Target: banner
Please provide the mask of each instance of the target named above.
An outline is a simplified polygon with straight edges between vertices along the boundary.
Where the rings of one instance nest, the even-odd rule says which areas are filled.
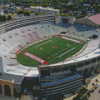
[[[32,54],[28,52],[24,51],[25,52],[21,53],[37,61],[42,64],[44,64],[44,65],[48,63],[48,62]]]

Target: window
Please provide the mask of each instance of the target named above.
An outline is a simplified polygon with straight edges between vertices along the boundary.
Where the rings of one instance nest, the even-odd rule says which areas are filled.
[[[85,65],[89,65],[90,63],[90,61],[85,62]]]
[[[100,57],[99,58],[98,56],[97,61],[100,61]]]
[[[59,72],[60,72],[60,68],[54,68],[53,70],[52,68],[52,73]]]
[[[39,85],[39,78],[35,78],[31,81],[33,81],[33,85]]]
[[[76,70],[76,65],[71,65],[70,68],[71,71]]]
[[[78,67],[83,67],[84,65],[84,63],[80,63],[79,65],[78,63]]]
[[[96,59],[92,59],[91,62],[92,63],[96,62]]]
[[[63,66],[62,71],[66,71],[69,70],[69,67],[64,67]]]
[[[50,76],[50,69],[42,69],[41,72],[41,77]]]

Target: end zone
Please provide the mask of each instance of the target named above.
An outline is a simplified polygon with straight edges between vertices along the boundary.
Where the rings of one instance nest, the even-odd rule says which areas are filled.
[[[59,37],[61,38],[72,41],[77,43],[82,44],[83,42],[76,40],[69,38],[61,36]]]
[[[21,53],[37,61],[42,64],[44,64],[44,65],[48,63],[48,62],[32,54],[28,52],[25,51]]]

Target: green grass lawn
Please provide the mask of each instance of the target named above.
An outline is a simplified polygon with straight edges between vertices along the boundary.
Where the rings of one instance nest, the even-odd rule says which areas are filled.
[[[17,60],[22,64],[28,66],[33,66],[31,67],[35,66],[40,65],[42,64],[22,54],[22,52],[26,51],[43,59],[49,62],[47,63],[49,64],[56,63],[60,61],[62,61],[67,58],[70,57],[76,53],[80,50],[81,50],[84,45],[86,42],[82,41],[84,43],[82,44],[77,43],[67,40],[57,37],[55,37],[53,38],[47,39],[43,41],[41,41],[32,45],[28,47],[23,50],[18,54],[20,56],[17,56]],[[53,46],[56,46],[56,48],[53,48]]]

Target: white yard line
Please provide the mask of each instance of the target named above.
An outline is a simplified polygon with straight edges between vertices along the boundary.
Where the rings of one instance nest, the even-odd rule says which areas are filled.
[[[75,49],[75,47],[66,52],[62,54],[61,55],[56,57],[50,61],[48,62],[50,62],[57,58],[62,56],[71,51],[74,49]]]
[[[49,41],[42,43],[39,45],[35,46],[35,48],[47,43],[53,40],[49,40]]]
[[[78,46],[74,47],[68,51],[62,54],[61,55],[56,57],[50,61],[48,62],[50,62],[57,58],[62,56],[67,53],[71,51],[80,45],[81,44],[77,45]]]
[[[67,53],[73,50],[74,48],[75,50],[75,47],[73,48],[59,56],[60,57],[61,57]]]
[[[35,48],[47,43],[52,41],[53,40],[49,40],[49,41],[42,43],[41,44],[34,47]],[[32,48],[30,49],[29,49],[26,51],[33,50],[33,48]]]
[[[72,41],[78,43],[82,42],[74,39],[73,39],[65,37],[61,37],[61,38]]]

